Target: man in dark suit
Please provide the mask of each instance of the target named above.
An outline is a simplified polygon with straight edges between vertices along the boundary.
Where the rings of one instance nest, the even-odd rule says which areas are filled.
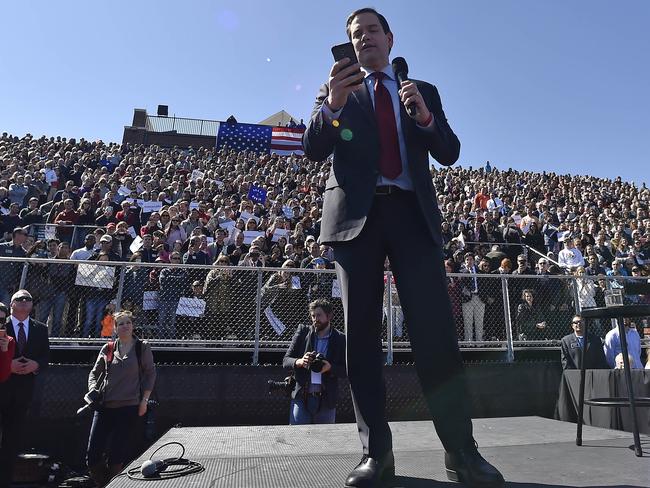
[[[20,439],[22,434],[27,412],[31,402],[34,386],[35,376],[47,368],[49,360],[49,343],[47,326],[29,317],[33,304],[31,294],[26,290],[18,290],[11,298],[11,314],[6,323],[7,334],[15,339],[16,344],[14,358],[11,365],[11,375],[8,380],[0,385],[0,423],[1,427],[0,462],[0,488],[6,488],[10,486],[13,473],[14,464],[20,448]]]
[[[329,301],[321,298],[310,303],[309,308],[313,326],[300,325],[295,332],[291,345],[285,355],[283,362],[284,367],[293,371],[296,383],[291,396],[290,424],[294,425],[303,424],[334,423],[338,396],[338,378],[346,377],[345,364],[345,336],[331,325],[333,308]],[[320,373],[311,369],[317,353],[323,354],[325,358]]]
[[[333,65],[328,82],[321,87],[303,141],[306,157],[319,162],[334,154],[333,163],[325,189],[320,241],[333,246],[345,315],[347,343],[347,369],[364,456],[347,478],[346,487],[374,487],[395,472],[391,433],[385,417],[385,389],[382,373],[383,360],[380,331],[382,320],[383,274],[385,257],[389,256],[409,331],[418,375],[438,434],[446,450],[445,460],[449,479],[460,480],[471,486],[503,486],[504,482],[500,473],[479,455],[473,439],[468,397],[443,267],[441,220],[429,167],[429,154],[443,165],[452,165],[459,157],[460,143],[447,122],[437,89],[429,83],[415,80],[405,81],[399,85],[388,61],[393,35],[385,18],[374,10],[366,8],[355,11],[348,18],[346,29],[360,63],[347,66],[349,60],[343,59]],[[395,222],[408,229],[413,240],[406,247],[402,233],[394,231]],[[413,105],[416,110],[413,118],[407,114],[405,107]]]
[[[584,351],[584,356],[586,363],[586,369],[609,369],[606,360],[603,349],[603,344],[599,337],[589,331],[585,338],[584,331],[584,323],[580,315],[575,315],[572,320],[573,333],[565,336],[561,340],[561,361],[563,370],[570,369],[581,369],[581,352]]]

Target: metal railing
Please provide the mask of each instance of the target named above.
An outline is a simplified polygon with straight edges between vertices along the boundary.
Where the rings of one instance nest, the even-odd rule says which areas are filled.
[[[147,115],[145,128],[149,131],[162,133],[167,132],[175,132],[180,134],[206,136],[216,136],[220,122],[219,121],[199,119],[183,118],[173,116],[169,117]]]
[[[34,298],[33,317],[48,324],[52,344],[96,345],[114,332],[109,311],[128,310],[133,312],[137,333],[157,347],[170,348],[193,346],[226,350],[251,351],[253,364],[258,364],[260,351],[282,350],[288,347],[297,325],[309,323],[308,303],[317,298],[328,298],[334,306],[333,326],[344,331],[343,309],[337,277],[333,270],[319,270],[222,266],[174,265],[163,263],[133,263],[101,261],[75,261],[60,259],[0,258],[0,270],[3,280],[0,290],[0,301],[8,304],[11,294],[20,287],[29,290]],[[583,308],[604,305],[604,291],[609,288],[622,288],[625,283],[637,279],[626,277],[591,277],[477,274],[455,273],[448,275],[448,287],[454,320],[461,348],[504,351],[508,361],[514,360],[516,350],[530,347],[557,348],[562,337],[571,332],[571,318]],[[391,271],[385,274],[382,338],[388,363],[392,363],[395,352],[410,351],[408,328]],[[610,324],[596,323],[591,330],[603,336],[610,328]],[[627,302],[649,301],[649,296],[625,296]],[[639,321],[636,327],[650,334],[647,318]]]

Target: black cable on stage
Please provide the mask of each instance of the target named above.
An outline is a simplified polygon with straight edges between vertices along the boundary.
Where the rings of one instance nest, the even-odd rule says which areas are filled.
[[[201,472],[205,470],[204,466],[197,462],[182,458],[185,453],[185,447],[180,442],[168,442],[155,450],[150,456],[149,461],[152,461],[153,456],[159,451],[164,448],[171,445],[178,445],[181,449],[181,455],[175,458],[170,458],[163,461],[157,461],[157,463],[163,463],[154,475],[146,476],[143,475],[143,470],[147,461],[141,466],[130,469],[125,473],[129,479],[141,481],[167,480],[181,477]],[[175,469],[168,469],[171,467],[179,467]]]

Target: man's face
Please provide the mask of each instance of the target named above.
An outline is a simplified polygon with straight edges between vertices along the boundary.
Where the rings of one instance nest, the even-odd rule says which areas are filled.
[[[381,69],[388,64],[388,59],[390,50],[393,44],[393,36],[391,32],[385,34],[377,16],[372,13],[363,13],[356,16],[349,27],[351,40],[353,44],[360,64],[366,68],[375,69]]]
[[[319,306],[310,312],[312,323],[318,332],[319,331],[324,330],[330,324],[331,315],[326,314]]]
[[[31,297],[28,298],[22,297],[11,302],[11,310],[12,314],[17,318],[26,317],[31,313],[33,306],[33,302]]]
[[[574,317],[572,321],[572,327],[577,336],[582,336],[584,332],[583,326],[584,326],[582,319],[578,317]]]

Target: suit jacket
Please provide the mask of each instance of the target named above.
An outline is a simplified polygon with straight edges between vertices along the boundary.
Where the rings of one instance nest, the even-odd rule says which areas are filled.
[[[586,349],[585,353],[586,369],[609,369],[603,350],[603,345],[601,340],[596,335],[589,333],[585,338]],[[579,346],[576,336],[572,333],[561,338],[561,359],[563,370],[568,369],[579,369],[581,365],[579,360],[580,356]]]
[[[36,361],[39,365],[38,374],[42,373],[48,366],[49,360],[49,343],[48,330],[46,325],[30,317],[27,343],[22,355],[27,358]],[[34,385],[36,375],[32,373],[27,375],[18,375],[12,374],[6,382],[0,384],[0,396],[5,395],[15,395],[17,402],[27,404],[31,401]],[[9,336],[13,337],[16,343],[14,358],[19,357],[17,338],[17,332],[14,328],[10,316],[5,325]]]
[[[332,366],[331,370],[323,374],[322,379],[323,390],[322,395],[323,404],[328,408],[335,408],[338,398],[338,378],[346,378],[346,342],[345,335],[332,327],[327,350],[326,359]],[[283,368],[294,370],[296,385],[292,393],[292,399],[298,397],[304,393],[304,389],[310,384],[311,373],[308,369],[295,367],[296,360],[303,357],[306,352],[315,351],[315,344],[314,327],[305,325],[300,325],[293,336],[291,345],[287,351],[283,360]]]
[[[362,230],[373,201],[375,189],[379,175],[379,134],[373,105],[366,83],[363,87],[349,95],[338,119],[339,124],[337,128],[325,120],[321,109],[330,92],[327,84],[323,85],[318,93],[310,121],[303,137],[303,144],[306,156],[312,160],[319,161],[325,160],[333,151],[333,165],[325,187],[322,220],[319,241],[324,243],[347,241],[356,237]],[[407,150],[408,168],[418,202],[427,226],[435,242],[442,246],[440,214],[429,168],[428,153],[442,165],[452,165],[459,157],[460,143],[447,122],[436,86],[413,79],[434,118],[434,131],[428,131],[418,128],[414,120],[407,115],[404,106],[400,103],[400,114],[402,130]]]

